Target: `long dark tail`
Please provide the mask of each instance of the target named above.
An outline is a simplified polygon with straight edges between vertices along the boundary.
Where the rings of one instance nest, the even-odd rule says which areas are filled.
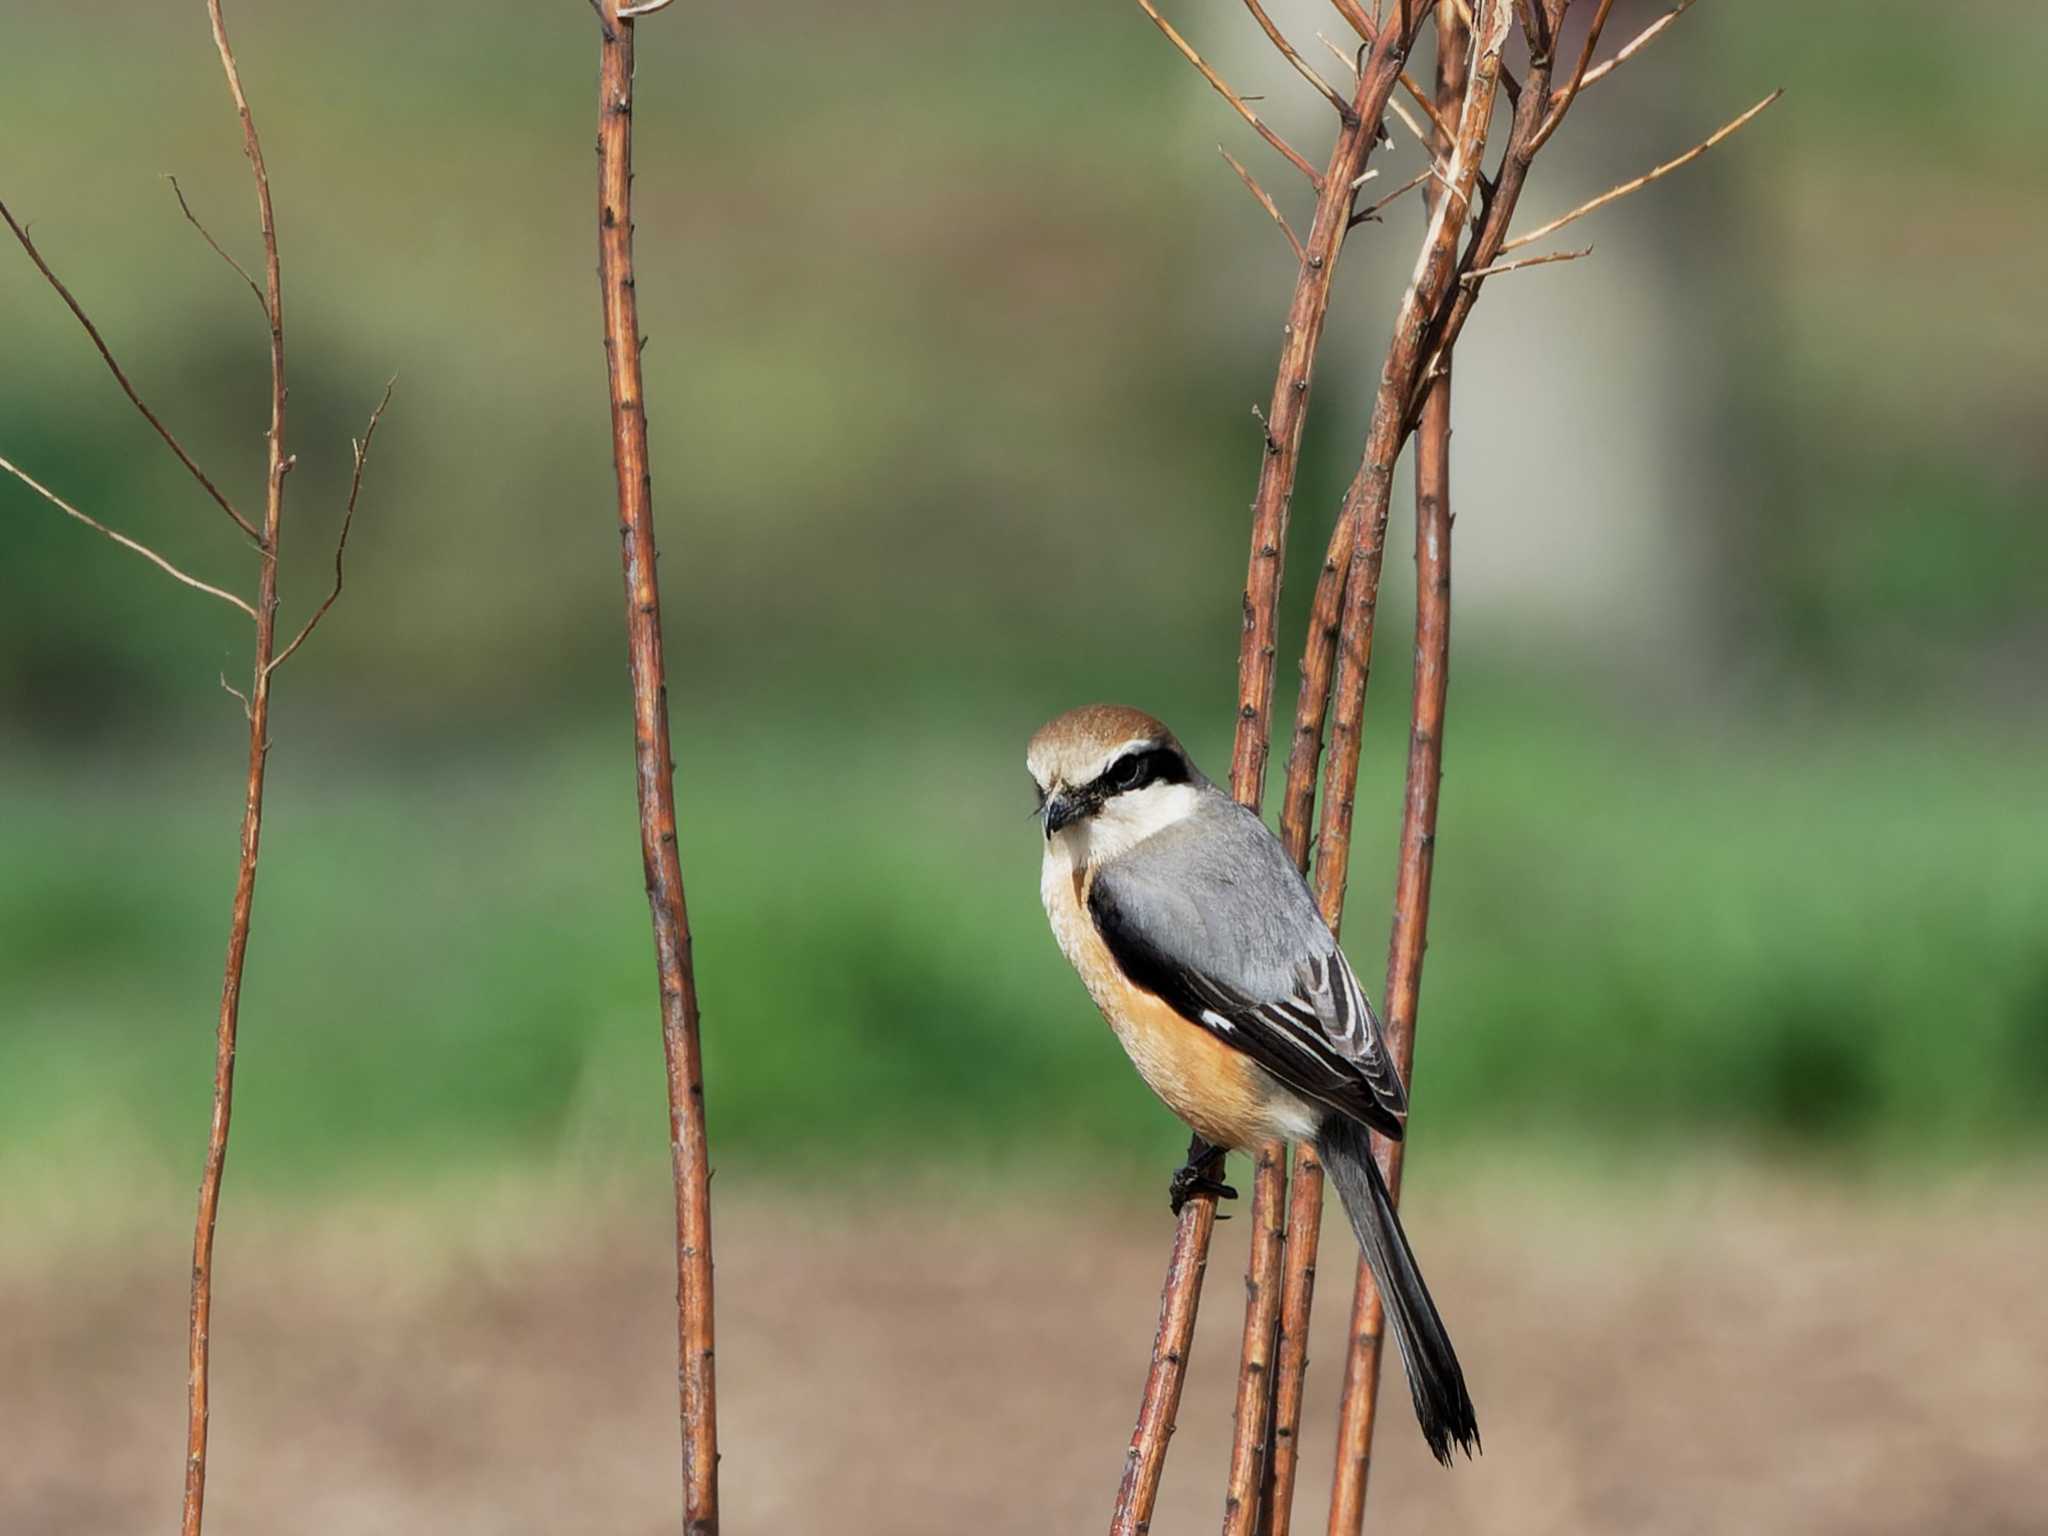
[[[1322,1124],[1315,1141],[1379,1288],[1385,1317],[1402,1356],[1418,1420],[1433,1455],[1448,1467],[1454,1442],[1470,1456],[1479,1448],[1479,1430],[1461,1369],[1450,1340],[1424,1282],[1373,1154],[1366,1127],[1336,1114]]]

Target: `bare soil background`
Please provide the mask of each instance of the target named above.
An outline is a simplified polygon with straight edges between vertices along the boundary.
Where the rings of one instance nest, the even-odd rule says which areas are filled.
[[[1411,1231],[1468,1367],[1487,1445],[1482,1459],[1445,1473],[1430,1463],[1391,1378],[1368,1522],[1410,1536],[1441,1532],[2048,1532],[2048,1201],[2038,1180],[1854,1187],[1741,1169],[1701,1170],[1611,1187],[1421,1165],[1412,1184]],[[678,1481],[665,1195],[657,1190],[591,1200],[551,1186],[512,1187],[296,1212],[280,1202],[230,1201],[219,1253],[210,1533],[673,1531]],[[1162,1203],[1120,1206],[1045,1192],[892,1196],[865,1182],[832,1203],[731,1184],[717,1189],[720,1382],[728,1529],[858,1536],[1090,1531],[1105,1522],[1146,1354],[1170,1225]],[[118,1241],[60,1204],[22,1212],[0,1254],[0,1532],[65,1536],[159,1528],[176,1510],[183,1428],[184,1236],[170,1224],[121,1220]],[[1231,1221],[1218,1242],[1188,1394],[1155,1530],[1206,1530],[1218,1516],[1245,1233]],[[1352,1243],[1334,1223],[1327,1233],[1301,1486],[1325,1487]]]

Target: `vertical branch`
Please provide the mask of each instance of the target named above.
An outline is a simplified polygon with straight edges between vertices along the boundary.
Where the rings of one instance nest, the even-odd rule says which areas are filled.
[[[1225,1536],[1249,1536],[1256,1530],[1268,1459],[1267,1428],[1273,1403],[1273,1355],[1282,1300],[1287,1168],[1285,1145],[1276,1140],[1257,1147],[1250,1213],[1251,1233],[1246,1275],[1246,1303],[1222,1530]]]
[[[1214,1195],[1197,1195],[1183,1205],[1162,1291],[1161,1309],[1139,1411],[1113,1511],[1110,1536],[1147,1536],[1162,1476],[1166,1450],[1174,1430],[1216,1216]]]
[[[1334,685],[1337,704],[1323,807],[1316,887],[1325,914],[1334,917],[1342,908],[1376,601],[1394,464],[1406,433],[1417,378],[1428,361],[1428,322],[1456,289],[1456,254],[1489,133],[1509,20],[1507,0],[1475,0],[1470,34],[1440,22],[1438,83],[1443,116],[1460,103],[1456,140],[1442,146],[1448,170],[1430,186],[1431,217],[1414,277],[1402,301],[1375,405],[1364,461],[1347,497],[1356,541],[1349,573]],[[1434,836],[1437,735],[1443,703],[1443,645],[1447,643],[1448,463],[1448,384],[1430,394],[1441,419],[1418,463],[1418,618],[1415,715],[1397,902],[1427,903],[1429,851]],[[1335,1536],[1357,1532],[1363,1518],[1380,1350],[1379,1300],[1362,1259],[1354,1294],[1351,1347],[1347,1354],[1328,1530]],[[1414,997],[1425,917],[1413,910],[1397,918],[1385,1000],[1389,1046],[1405,1082],[1412,1057]],[[1389,1164],[1384,1141],[1378,1145],[1383,1165]]]
[[[259,139],[224,24],[220,0],[207,0],[212,34],[239,119],[256,194],[264,256],[263,304],[269,331],[271,388],[252,680],[246,703],[249,738],[240,853],[217,1025],[211,1116],[196,1215],[188,1332],[188,1442],[181,1536],[200,1536],[203,1513],[210,1406],[210,1335],[215,1235],[230,1126],[240,1001],[250,932],[263,817],[271,681],[278,603],[278,556],[285,478],[294,463],[286,450],[286,380],[279,255],[270,190]]]
[[[1240,802],[1256,809],[1262,805],[1269,748],[1279,602],[1285,547],[1314,361],[1326,319],[1335,268],[1350,222],[1355,186],[1363,172],[1412,39],[1389,26],[1375,41],[1331,153],[1284,326],[1282,351],[1265,420],[1264,456],[1252,507],[1251,553],[1246,582],[1238,681],[1239,720],[1231,764],[1231,789]]]
[[[1314,1298],[1323,1204],[1324,1171],[1313,1144],[1294,1146],[1281,1289],[1267,1472],[1256,1529],[1260,1536],[1288,1536],[1299,1466],[1299,1429],[1306,1382],[1308,1335]],[[1281,842],[1298,869],[1308,872],[1325,725],[1358,520],[1357,509],[1348,497],[1334,528],[1314,589],[1280,814]],[[1433,122],[1458,109],[1463,87],[1469,20],[1461,20],[1463,6],[1448,6],[1437,12],[1439,70],[1449,57],[1456,70],[1455,85],[1434,104]],[[1319,892],[1319,906],[1333,933],[1341,930],[1342,893]],[[1419,177],[1436,187],[1437,164],[1448,164],[1450,144],[1441,130],[1430,146],[1434,164]]]
[[[1260,1536],[1286,1536],[1291,1524],[1293,1494],[1299,1470],[1299,1426],[1307,1369],[1307,1333],[1313,1300],[1323,1203],[1324,1176],[1318,1155],[1311,1144],[1301,1143],[1294,1148],[1289,1190],[1268,1457],[1256,1528]]]
[[[1271,402],[1265,417],[1264,453],[1254,502],[1239,665],[1238,718],[1230,777],[1234,796],[1256,810],[1263,799],[1284,546],[1315,355],[1322,335],[1336,262],[1350,225],[1355,192],[1420,18],[1431,7],[1424,2],[1409,26],[1382,29],[1360,74],[1323,175],[1289,308]],[[1198,1196],[1185,1203],[1176,1232],[1151,1360],[1111,1522],[1112,1536],[1139,1536],[1148,1530],[1185,1377],[1215,1214],[1213,1196]],[[1266,1359],[1279,1309],[1279,1245],[1255,1241],[1233,1441],[1226,1529],[1249,1532],[1257,1517],[1265,1435],[1271,1399]],[[1277,1144],[1260,1150],[1251,1216],[1256,1234],[1275,1233],[1286,1186],[1282,1150]]]
[[[633,267],[631,192],[634,21],[612,0],[600,0],[599,265],[632,686],[641,841],[656,950],[667,1083],[677,1235],[679,1374],[686,1530],[693,1536],[714,1536],[718,1525],[713,1309],[708,1156],[702,1087],[698,1005],[678,848],[647,438]]]
[[[264,256],[264,282],[257,291],[269,332],[270,415],[266,431],[265,497],[259,523],[243,518],[135,391],[90,316],[33,245],[26,228],[1,204],[0,217],[82,326],[138,413],[157,431],[199,485],[255,541],[260,562],[255,603],[197,580],[167,558],[85,514],[3,458],[2,468],[70,517],[148,560],[182,584],[229,603],[253,619],[254,636],[250,686],[246,694],[221,678],[222,686],[242,704],[249,732],[240,848],[217,1021],[210,1119],[194,1228],[188,1332],[188,1426],[181,1522],[182,1536],[200,1536],[204,1512],[210,1419],[210,1353],[215,1242],[231,1124],[240,1003],[246,967],[263,824],[272,677],[279,664],[305,640],[341,595],[343,553],[374,433],[390,394],[388,386],[356,448],[347,507],[336,551],[334,590],[281,655],[277,649],[278,563],[286,477],[296,464],[286,445],[287,386],[279,252],[269,183],[261,145],[223,18],[221,0],[206,0],[210,29],[238,118],[254,184]],[[179,196],[187,218],[217,252],[226,255]],[[253,289],[250,275],[226,257]]]

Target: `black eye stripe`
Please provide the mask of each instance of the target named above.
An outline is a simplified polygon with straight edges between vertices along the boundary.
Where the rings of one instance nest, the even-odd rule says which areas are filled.
[[[1135,748],[1112,762],[1089,787],[1092,792],[1105,797],[1139,790],[1156,783],[1179,784],[1188,782],[1189,775],[1185,761],[1176,749],[1161,745]]]

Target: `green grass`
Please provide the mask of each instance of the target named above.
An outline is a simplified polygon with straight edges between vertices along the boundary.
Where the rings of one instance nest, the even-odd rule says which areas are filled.
[[[2041,1025],[2048,1008],[2048,843],[2028,744],[1961,740],[1936,725],[1685,735],[1481,680],[1455,692],[1417,1092],[1417,1131],[1439,1145],[1542,1142],[1632,1159],[1733,1141],[1854,1158],[1907,1149],[1957,1159],[2021,1145],[2048,1123]],[[1052,945],[1035,901],[1036,846],[1019,759],[1027,714],[955,709],[886,722],[814,714],[681,722],[683,840],[702,985],[712,1129],[722,1164],[797,1172],[842,1154],[976,1170],[1169,1157],[1178,1135],[1131,1075]],[[237,1178],[292,1187],[368,1177],[407,1179],[522,1163],[637,1171],[661,1165],[660,1073],[626,734],[611,730],[453,760],[280,738],[244,1013],[234,1158]],[[81,1159],[186,1171],[201,1136],[239,786],[225,728],[219,752],[9,765],[0,810],[1,1161],[10,1178],[59,1179]],[[1369,753],[1348,946],[1369,978],[1381,970],[1399,731],[1379,730]],[[1197,754],[1218,763],[1222,742],[1197,733]]]

